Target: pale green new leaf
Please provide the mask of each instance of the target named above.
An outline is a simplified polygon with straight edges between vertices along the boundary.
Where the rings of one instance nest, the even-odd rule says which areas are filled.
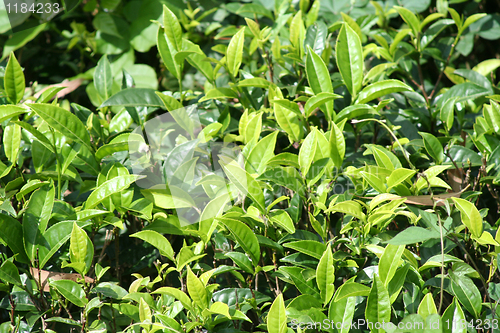
[[[24,96],[25,88],[25,79],[23,71],[13,52],[11,52],[9,60],[5,68],[4,81],[4,86],[6,94],[10,101],[14,104],[18,104]]]
[[[334,274],[333,257],[331,249],[331,244],[329,243],[323,255],[320,260],[316,270],[316,279],[318,287],[320,291],[321,298],[324,305],[328,304],[332,297],[335,289],[334,284],[335,277]]]

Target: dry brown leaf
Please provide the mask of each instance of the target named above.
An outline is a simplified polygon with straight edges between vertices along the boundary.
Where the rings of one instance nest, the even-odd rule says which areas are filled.
[[[452,187],[453,191],[457,192],[461,191],[462,184],[465,174],[462,167],[458,169],[449,169],[447,170],[448,182],[451,187]]]
[[[68,81],[64,81],[61,83],[51,85],[44,88],[35,94],[34,97],[37,98],[46,90],[49,88],[54,87],[65,87],[65,88],[58,92],[56,96],[57,98],[61,98],[77,89],[82,83],[84,79],[74,79],[76,80]]]
[[[81,279],[81,275],[74,273],[64,273],[41,270],[39,276],[39,270],[36,268],[30,267],[30,273],[38,283],[40,277],[42,287],[44,292],[49,292],[50,288],[48,282],[48,278],[55,280],[69,280],[76,281]],[[93,279],[85,275],[85,283],[94,283],[94,279]]]

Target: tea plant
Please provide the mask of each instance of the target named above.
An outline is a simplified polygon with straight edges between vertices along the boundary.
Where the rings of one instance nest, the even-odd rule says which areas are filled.
[[[462,63],[475,37],[498,38],[487,26],[496,22],[496,16],[479,13],[463,16],[454,7],[458,1],[439,1],[429,9],[409,1],[405,7],[374,1],[359,7],[350,6],[331,22],[330,5],[319,1],[294,3],[284,0],[267,6],[260,3],[226,3],[219,9],[231,14],[234,24],[201,23],[214,18],[219,8],[206,12],[163,5],[163,14],[147,20],[147,37],[127,40],[139,52],[157,47],[160,72],[128,60],[127,51],[102,44],[92,51],[103,54],[92,68],[77,77],[86,87],[87,102],[77,103],[57,95],[64,87],[51,86],[42,91],[31,90],[14,52],[9,53],[1,87],[0,126],[2,141],[0,160],[0,292],[3,323],[0,332],[208,332],[481,332],[499,332],[500,292],[498,257],[500,251],[499,214],[500,100],[495,73],[500,66],[498,58]],[[112,15],[99,11],[93,22],[103,30]],[[212,41],[199,36],[201,27],[217,34]],[[121,20],[118,14],[134,1],[117,8],[113,19]],[[129,69],[146,70],[146,80],[142,77]],[[74,21],[74,30],[85,29]]]

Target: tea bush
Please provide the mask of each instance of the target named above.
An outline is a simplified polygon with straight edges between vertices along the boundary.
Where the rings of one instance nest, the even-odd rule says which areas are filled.
[[[349,1],[190,2],[136,1],[88,1],[41,25],[40,17],[27,15],[12,34],[1,20],[3,49],[0,88],[0,255],[0,332],[319,332],[499,332],[500,300],[499,268],[500,96],[495,73],[500,66],[498,46],[491,42],[500,38],[498,13],[489,14],[491,3],[454,0],[385,2]]]

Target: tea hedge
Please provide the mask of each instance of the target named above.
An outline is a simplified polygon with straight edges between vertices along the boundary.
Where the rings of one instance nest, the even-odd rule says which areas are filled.
[[[73,9],[49,19],[28,13],[13,32],[4,15],[0,21],[3,61],[0,65],[0,300],[0,332],[435,332],[499,332],[500,302],[500,217],[500,96],[496,74],[500,65],[498,16],[491,2],[450,0],[424,1],[323,1],[189,2],[137,1],[76,1]]]

